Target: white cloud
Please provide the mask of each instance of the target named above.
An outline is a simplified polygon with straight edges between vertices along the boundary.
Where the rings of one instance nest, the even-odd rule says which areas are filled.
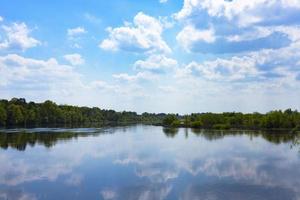
[[[2,22],[4,20],[2,16],[0,16],[0,22]]]
[[[195,27],[191,25],[186,25],[188,26],[184,27],[182,31],[178,33],[177,37],[176,38],[179,43],[187,50],[191,49],[191,46],[195,43],[201,41],[203,41],[207,43],[211,43],[215,42],[216,38],[214,29],[212,28],[205,30],[199,30],[195,28]]]
[[[296,63],[300,61],[300,53],[298,53],[300,49],[300,42],[296,42],[287,47],[278,49],[264,49],[256,52],[252,52],[242,55],[237,55],[230,58],[218,58],[214,60],[201,62],[203,63],[192,62],[184,67],[177,70],[176,77],[183,77],[187,75],[190,76],[190,75],[208,80],[219,81],[242,81],[241,84],[245,81],[257,82],[272,81],[277,84],[281,84],[281,81],[284,81],[284,84],[292,85],[295,83],[296,75],[294,72],[299,70]]]
[[[78,73],[74,71],[73,67],[66,65],[62,65],[58,63],[56,59],[52,58],[45,60],[39,60],[35,59],[27,58],[14,54],[10,54],[8,55],[0,57],[0,74],[5,74],[5,76],[0,76],[0,86],[1,90],[6,89],[10,91],[17,90],[32,91],[41,91],[46,92],[49,96],[51,91],[60,93],[61,94],[65,92],[68,93],[82,87],[81,77]]]
[[[175,88],[172,86],[159,86],[158,88],[164,92],[168,93],[175,92],[176,92],[176,88]]]
[[[84,18],[88,21],[92,23],[97,24],[101,23],[102,20],[99,18],[89,13],[85,13],[84,16]]]
[[[259,75],[258,69],[256,68],[256,64],[255,60],[249,57],[233,57],[230,59],[217,59],[213,61],[207,61],[201,64],[194,62],[192,62],[183,68],[178,70],[178,76],[185,75],[192,75],[209,80],[220,81],[231,81],[242,80],[251,77],[255,77]]]
[[[300,26],[300,2],[297,0],[259,0],[247,1],[235,0],[231,1],[225,0],[185,0],[184,5],[180,11],[173,15],[175,19],[179,20],[184,26],[183,30],[177,35],[177,40],[185,49],[196,52],[220,52],[224,53],[234,51],[239,51],[237,52],[256,50],[267,48],[279,48],[288,45],[290,39],[294,40],[298,32],[290,33],[291,30],[296,31],[295,27]],[[254,41],[254,43],[248,46],[245,41],[249,42]],[[203,46],[203,42],[209,43]],[[271,41],[276,39],[276,43]]]
[[[30,48],[35,47],[41,44],[41,42],[34,38],[30,36],[31,31],[27,26],[25,23],[13,23],[13,24],[9,26],[5,25],[1,26],[4,31],[5,36],[4,40],[0,42],[0,49],[15,50],[20,50],[25,51],[25,50]]]
[[[71,46],[72,48],[81,49],[83,47],[81,45],[75,42],[75,44],[74,42]]]
[[[110,84],[104,81],[97,80],[99,81],[93,81],[91,84],[91,86],[93,89],[97,89],[107,91],[112,91],[116,92],[120,90],[120,87],[117,85]]]
[[[169,58],[163,55],[151,55],[145,60],[139,60],[135,62],[134,67],[135,69],[142,70],[159,71],[167,69],[171,69],[177,66],[178,64],[176,60],[171,58]]]
[[[174,26],[176,23],[173,17],[165,16],[159,16],[159,20],[165,29],[168,29],[174,27]]]
[[[81,175],[75,174],[73,174],[65,180],[65,184],[71,186],[80,186],[83,180],[83,176]]]
[[[75,68],[69,65],[60,64],[55,58],[44,60],[28,58],[14,54],[10,54],[5,56],[0,56],[0,74],[5,74],[5,76],[0,76],[0,92],[3,98],[11,98],[15,96],[20,96],[37,101],[43,101],[47,99],[50,99],[59,103],[77,105],[86,105],[87,100],[90,106],[99,106],[104,108],[108,108],[120,110],[136,110],[137,103],[133,103],[136,98],[140,99],[146,97],[146,90],[139,85],[141,80],[149,80],[154,75],[143,73],[131,76],[122,75],[118,76],[117,80],[124,81],[126,82],[104,81],[99,80],[85,83],[82,74],[78,73]],[[121,98],[125,101],[121,104],[116,100]],[[101,96],[101,102],[99,102],[99,96]]]
[[[77,65],[81,65],[85,63],[85,61],[80,54],[67,54],[69,55],[64,55],[64,58],[73,65],[75,66]]]
[[[151,80],[155,79],[155,75],[151,73],[147,72],[138,72],[138,73],[134,75],[130,75],[126,73],[116,74],[113,75],[113,78],[124,81],[133,82],[141,80]]]
[[[274,20],[281,16],[280,15],[287,15],[290,13],[284,13],[291,9],[300,9],[300,2],[297,0],[263,0],[241,1],[235,0],[231,1],[223,0],[213,0],[215,1],[207,0],[185,0],[182,10],[175,15],[176,19],[181,19],[190,17],[200,12],[205,11],[207,12],[209,16],[214,17],[220,18],[224,17],[228,20],[232,21],[237,19],[237,23],[241,26],[246,26],[255,23],[262,22],[266,20]],[[275,11],[282,10],[279,15],[274,15]]]
[[[82,36],[88,32],[84,29],[86,28],[81,27],[77,27],[75,28],[69,29],[67,30],[67,34],[68,42],[70,42],[70,46],[73,48],[79,49],[83,47],[81,46],[82,40]]]
[[[268,27],[254,26],[253,29],[242,34],[237,34],[226,36],[226,39],[229,41],[234,42],[247,41],[254,40],[258,38],[262,38],[267,37],[274,33],[275,32],[279,32],[284,34],[293,42],[298,41],[300,38],[300,26],[287,26],[281,25],[283,26],[272,26]]]
[[[67,30],[67,34],[69,37],[73,37],[81,35],[87,33],[87,31],[82,27],[78,27],[70,29]]]
[[[261,38],[269,36],[275,31],[273,30],[268,28],[260,27],[254,27],[254,29],[252,31],[246,32],[242,34],[236,34],[227,36],[226,39],[231,42],[249,41],[252,40],[259,38]]]
[[[120,50],[132,52],[162,52],[167,53],[171,52],[171,50],[163,39],[162,36],[163,28],[163,24],[158,20],[153,17],[144,14],[144,13],[140,12],[134,17],[133,24],[129,23],[124,23],[123,27],[112,28],[110,27],[106,29],[109,33],[109,38],[105,39],[100,43],[99,47],[105,50],[115,51]]]
[[[169,1],[167,0],[159,0],[160,3],[167,3]]]
[[[0,193],[0,198],[3,199],[10,199],[27,200],[37,200],[37,198],[34,194],[23,192],[25,191],[20,191],[16,190],[16,192],[11,192],[8,190],[1,190]]]
[[[118,194],[114,191],[110,189],[105,189],[100,192],[103,199],[106,200],[116,199],[117,195]]]

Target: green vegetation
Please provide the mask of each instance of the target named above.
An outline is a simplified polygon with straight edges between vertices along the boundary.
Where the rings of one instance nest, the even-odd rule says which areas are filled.
[[[25,127],[36,126],[75,126],[99,126],[111,124],[126,124],[137,123],[154,124],[161,123],[166,114],[159,114],[143,113],[141,116],[134,112],[117,112],[113,110],[104,110],[94,107],[93,108],[64,105],[58,105],[53,102],[48,100],[43,103],[37,103],[31,102],[27,103],[25,99],[21,98],[14,98],[9,101],[7,100],[0,100],[0,126],[4,127],[17,126]]]
[[[162,123],[163,123],[164,126],[173,127],[179,127],[181,123],[179,119],[178,120],[179,116],[178,115],[170,114],[168,115],[164,118]]]
[[[230,129],[249,129],[253,130],[264,129],[288,129],[294,131],[292,132],[300,131],[300,113],[297,111],[293,111],[290,109],[283,111],[280,110],[276,111],[272,111],[265,114],[255,113],[250,114],[234,113],[236,112],[228,113],[223,113],[219,114],[211,113],[201,113],[188,115],[184,116],[174,115],[167,115],[163,121],[163,125],[167,127],[189,127],[193,128],[214,129],[219,129],[223,130]]]
[[[117,112],[113,110],[105,110],[95,107],[91,108],[65,105],[58,105],[51,101],[46,101],[42,103],[37,103],[31,102],[27,103],[25,99],[21,98],[14,98],[9,101],[7,100],[0,100],[0,126],[21,126],[23,127],[34,126],[99,126],[113,124],[126,124],[139,123],[161,125],[168,127],[185,127],[209,129],[217,129],[221,130],[230,129],[249,129],[253,130],[264,129],[288,129],[294,132],[300,131],[300,112],[289,109],[282,111],[281,110],[269,112],[265,114],[257,113],[247,114],[231,112],[233,113],[222,113],[218,114],[212,113],[197,113],[183,116],[176,114],[160,114],[144,113],[140,115],[135,112]]]

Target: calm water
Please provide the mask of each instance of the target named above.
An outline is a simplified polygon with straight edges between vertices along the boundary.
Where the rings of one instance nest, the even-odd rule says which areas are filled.
[[[51,199],[55,200],[64,199],[119,199],[123,200],[130,199],[172,199],[231,200],[237,199],[248,200],[271,200],[275,199],[282,200],[300,199],[300,148],[297,144],[298,136],[249,132],[226,132],[198,131],[187,129],[179,129],[171,130],[160,127],[146,126],[130,126],[132,127],[96,129],[38,129],[16,130],[0,130],[0,199],[20,199],[24,200],[37,199]]]

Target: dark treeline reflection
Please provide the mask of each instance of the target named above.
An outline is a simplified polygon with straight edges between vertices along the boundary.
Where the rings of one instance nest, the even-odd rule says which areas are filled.
[[[78,132],[30,132],[32,133],[26,132],[8,132],[10,133],[4,132],[0,133],[0,147],[3,149],[8,149],[9,147],[15,149],[22,151],[25,151],[28,146],[34,147],[37,144],[42,145],[48,148],[50,148],[55,145],[59,142],[62,141],[66,141],[79,138],[80,137],[84,137],[97,136],[101,134],[108,133],[110,132],[92,132],[88,133]]]
[[[178,134],[179,130],[178,128],[174,128],[170,127],[171,128],[167,127],[164,127],[163,130],[164,134],[168,137],[173,138]]]
[[[223,139],[224,137],[231,136],[239,136],[246,135],[250,137],[251,138],[257,137],[261,137],[266,140],[274,144],[278,144],[291,142],[293,146],[294,145],[299,145],[300,141],[300,134],[291,133],[280,131],[272,131],[274,132],[268,131],[229,131],[209,130],[188,128],[184,128],[184,132],[186,137],[188,137],[190,133],[194,134],[197,136],[202,137],[206,139],[211,141],[214,140]],[[163,131],[166,136],[170,138],[174,138],[179,132],[179,128],[163,128]]]
[[[82,137],[96,137],[103,134],[113,134],[117,128],[108,129],[103,128],[101,129],[46,129],[43,131],[39,131],[39,129],[31,129],[36,131],[30,132],[30,129],[26,131],[18,131],[18,129],[14,130],[6,129],[8,130],[0,132],[0,147],[3,149],[13,148],[21,151],[25,151],[28,146],[33,147],[38,144],[50,148],[57,144],[58,142],[65,141],[65,142],[70,140],[75,139]],[[163,127],[162,130],[166,137],[171,138],[175,138],[179,133],[181,129],[187,139],[191,133],[192,134],[210,141],[221,139],[230,136],[240,136],[245,135],[249,137],[250,139],[256,137],[260,137],[274,144],[291,143],[291,147],[296,147],[300,146],[300,134],[294,134],[283,132],[275,131],[277,132],[259,131],[229,131],[207,130],[200,129],[182,128],[167,128]],[[126,127],[123,127],[124,131],[126,131]]]

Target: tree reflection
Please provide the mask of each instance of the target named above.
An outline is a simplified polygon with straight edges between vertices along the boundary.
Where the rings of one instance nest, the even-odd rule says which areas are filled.
[[[250,138],[260,137],[271,143],[276,144],[289,143],[289,142],[293,143],[293,146],[300,145],[300,133],[288,133],[281,131],[272,131],[274,132],[268,131],[242,131],[238,130],[234,131],[232,130],[228,131],[212,130],[199,129],[195,129],[190,129],[184,129],[185,136],[188,137],[188,134],[189,130],[194,134],[199,137],[202,137],[210,141],[214,140],[223,139],[224,137],[231,136],[241,136],[246,135]],[[178,134],[179,130],[178,128],[163,128],[163,131],[166,136],[169,137],[173,138],[174,137]]]
[[[163,128],[163,131],[166,136],[170,138],[173,138],[178,134],[179,130],[178,128]]]
[[[50,148],[57,144],[58,142],[62,141],[66,141],[74,139],[76,139],[79,137],[96,136],[104,133],[87,133],[65,132],[44,132],[40,133],[34,132],[35,133],[22,132],[18,132],[16,133],[0,133],[0,147],[3,149],[8,149],[9,147],[21,151],[25,151],[28,146],[28,145],[32,147],[38,144]]]
[[[299,148],[299,154],[300,152],[300,137],[296,139],[292,142],[291,148]]]
[[[11,148],[23,151],[29,146],[42,145],[48,148],[52,147],[61,141],[67,141],[81,137],[96,136],[106,133],[113,133],[112,129],[108,129],[107,131],[95,132],[73,132],[69,131],[63,132],[6,132],[0,132],[0,148],[5,149]],[[250,138],[260,137],[271,143],[275,144],[290,143],[293,148],[300,147],[300,133],[293,133],[261,131],[223,131],[213,130],[193,129],[189,129],[185,128],[184,132],[187,139],[190,131],[198,137],[202,137],[209,141],[221,139],[225,137],[232,136],[239,136],[246,135]],[[174,138],[179,132],[180,128],[163,128],[163,133],[169,138]]]

